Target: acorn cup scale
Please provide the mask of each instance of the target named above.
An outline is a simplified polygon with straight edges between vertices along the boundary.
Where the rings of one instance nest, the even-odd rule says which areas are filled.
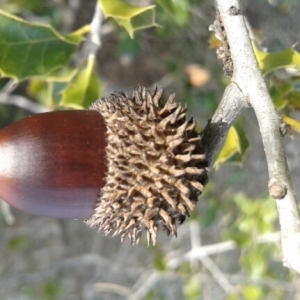
[[[195,129],[196,125],[193,119],[186,120],[186,109],[174,101],[175,93],[171,94],[165,104],[161,100],[163,89],[156,89],[152,93],[141,87],[134,90],[131,98],[125,94],[117,92],[106,98],[102,98],[95,102],[88,111],[64,111],[45,113],[26,118],[0,130],[0,198],[17,208],[33,214],[59,218],[84,218],[87,225],[98,229],[108,236],[120,235],[122,242],[127,236],[133,245],[139,244],[142,232],[146,231],[149,244],[155,245],[158,228],[162,227],[165,233],[177,236],[177,223],[181,224],[195,206],[207,182],[208,163],[205,157],[201,136]]]
[[[105,139],[106,129],[103,118],[95,111],[59,111],[35,115],[19,121],[5,128],[0,131],[0,198],[16,208],[32,214],[60,218],[88,218],[93,214],[101,188],[104,184],[103,178],[107,169],[105,161],[105,153],[106,143]]]

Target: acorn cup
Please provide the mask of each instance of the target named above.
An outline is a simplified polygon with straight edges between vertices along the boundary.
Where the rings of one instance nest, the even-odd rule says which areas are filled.
[[[195,130],[195,121],[186,121],[186,110],[174,101],[175,93],[171,94],[165,105],[161,103],[162,89],[155,90],[152,94],[143,87],[134,90],[131,99],[123,93],[115,93],[94,103],[88,111],[58,111],[31,116],[0,130],[0,198],[16,208],[32,214],[57,218],[83,218],[89,226],[97,228],[110,236],[120,235],[122,242],[127,235],[133,245],[137,244],[144,230],[147,232],[148,243],[154,245],[156,240],[157,230],[160,225],[168,234],[176,235],[176,220],[181,224],[189,214],[189,210],[193,209],[208,179],[207,175],[208,167],[201,141],[201,136]]]

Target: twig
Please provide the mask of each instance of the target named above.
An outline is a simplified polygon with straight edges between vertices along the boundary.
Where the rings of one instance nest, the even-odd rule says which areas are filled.
[[[167,263],[168,269],[173,270],[177,268],[185,261],[193,259],[200,259],[208,256],[215,255],[238,249],[236,242],[232,240],[226,241],[209,245],[195,247],[185,254],[180,253],[175,256],[168,258]],[[267,243],[276,243],[280,241],[280,232],[272,232],[274,233],[269,233],[258,236],[253,242],[258,244]]]
[[[11,211],[11,206],[2,200],[0,200],[0,204],[1,210],[3,214],[5,221],[8,225],[13,225],[15,222],[15,218]]]
[[[138,289],[127,298],[129,300],[135,300],[144,299],[144,298],[154,285],[156,284],[160,277],[159,273],[157,271],[153,270],[148,276],[146,279],[145,276],[140,277],[143,279],[139,285],[138,284]]]
[[[189,223],[190,235],[191,247],[191,251],[199,247],[201,247],[200,234],[200,229],[199,225],[197,221],[191,220]],[[189,258],[190,262],[190,267],[193,268],[199,268],[199,260],[192,257]]]
[[[214,115],[205,128],[203,132],[203,144],[205,148],[206,157],[211,165],[216,152],[219,148],[223,142],[231,125],[244,109],[249,106],[247,102],[244,99],[243,95],[238,87],[235,83],[231,83],[226,89],[224,93],[221,101]]]
[[[15,80],[11,79],[5,85],[1,90],[0,95],[0,104],[9,105],[14,105],[22,109],[29,111],[33,113],[40,113],[49,111],[49,109],[41,105],[35,103],[26,98],[26,97],[18,95],[11,95],[11,94],[18,85]]]
[[[232,80],[238,87],[241,92],[240,101],[245,102],[245,98],[254,109],[258,121],[268,165],[269,175],[269,192],[272,197],[276,199],[282,238],[283,261],[284,265],[295,270],[300,273],[300,226],[299,215],[284,151],[281,141],[280,126],[280,118],[275,109],[260,71],[256,60],[243,16],[241,12],[238,0],[216,0],[216,5],[226,33],[226,38],[230,48],[232,62],[234,67]]]
[[[216,263],[206,254],[207,255],[199,256],[196,258],[199,259],[203,265],[212,275],[226,294],[231,294],[234,290],[234,285],[233,287],[227,278],[222,272]],[[197,221],[192,221],[191,220],[190,225],[191,244],[192,248],[191,251],[193,251],[197,248],[201,248],[200,229],[199,225]],[[195,260],[195,257],[189,256],[191,263]]]
[[[4,86],[1,90],[1,93],[8,94],[12,93],[13,90],[18,86],[15,80],[14,79],[10,79]]]
[[[204,256],[216,255],[217,254],[223,253],[237,249],[237,246],[235,242],[236,241],[230,240],[227,241],[218,243],[205,246],[202,246],[192,249],[184,255],[183,259],[200,258]]]
[[[128,297],[131,293],[131,290],[128,288],[124,286],[118,284],[110,283],[98,282],[93,285],[94,290],[98,293],[108,293],[117,294],[124,297]]]
[[[90,34],[91,42],[94,46],[95,47],[91,47],[89,55],[96,55],[98,49],[100,48],[101,44],[101,34],[102,28],[103,14],[100,1],[98,0],[96,6],[95,11],[91,24],[91,32]]]
[[[91,22],[89,26],[84,26],[88,28],[89,28],[89,35],[85,41],[80,51],[79,51],[74,59],[75,63],[79,65],[88,58],[88,62],[89,61],[94,63],[96,60],[96,56],[98,51],[101,46],[101,37],[103,29],[103,19],[104,17],[101,6],[101,1],[99,0],[96,3],[96,4],[93,17]]]
[[[232,293],[235,291],[235,287],[231,284],[227,276],[223,273],[215,262],[208,256],[204,257],[202,257],[201,260],[202,263],[208,271],[212,274],[213,278],[217,281],[219,285],[224,291],[227,295]]]
[[[17,95],[10,95],[2,93],[0,93],[0,104],[8,105],[12,105],[16,106],[20,108],[36,114],[51,111],[46,107],[35,103],[23,96]]]

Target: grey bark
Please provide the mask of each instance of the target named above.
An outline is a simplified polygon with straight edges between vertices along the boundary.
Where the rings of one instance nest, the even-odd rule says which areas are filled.
[[[205,148],[208,158],[211,163],[216,150],[223,140],[230,126],[234,120],[248,104],[253,108],[257,118],[261,134],[268,167],[269,177],[269,183],[268,188],[270,194],[276,201],[281,232],[281,236],[283,259],[284,266],[291,268],[300,273],[300,227],[299,214],[288,167],[281,139],[282,138],[280,130],[281,119],[274,107],[256,60],[243,15],[241,11],[239,0],[215,0],[216,6],[219,17],[225,32],[225,37],[216,23],[214,29],[219,37],[229,46],[222,49],[221,57],[225,65],[225,71],[230,74],[230,69],[232,66],[233,71],[231,83],[225,91],[221,102],[218,109],[210,122],[204,131],[203,139],[206,144]]]

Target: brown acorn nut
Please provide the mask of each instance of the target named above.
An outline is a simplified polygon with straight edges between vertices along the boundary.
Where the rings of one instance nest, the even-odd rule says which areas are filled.
[[[103,178],[107,169],[104,157],[106,144],[105,138],[106,128],[102,117],[96,111],[59,111],[35,115],[21,120],[5,128],[0,131],[0,198],[19,209],[33,214],[59,218],[87,218],[91,216],[95,208],[100,189],[104,184]]]
[[[116,93],[107,98],[102,98],[92,105],[91,111],[65,111],[46,113],[29,117],[0,130],[0,198],[19,209],[38,215],[63,218],[85,218],[88,225],[103,230],[105,235],[121,235],[121,240],[128,236],[132,244],[138,243],[144,229],[147,233],[148,243],[155,244],[158,227],[162,226],[167,233],[176,235],[176,220],[182,223],[189,214],[189,210],[193,209],[207,181],[207,164],[201,142],[201,137],[195,130],[195,121],[186,121],[186,110],[174,101],[174,92],[163,106],[161,100],[163,89],[155,90],[152,94],[143,87],[133,91],[132,99],[122,93]]]

